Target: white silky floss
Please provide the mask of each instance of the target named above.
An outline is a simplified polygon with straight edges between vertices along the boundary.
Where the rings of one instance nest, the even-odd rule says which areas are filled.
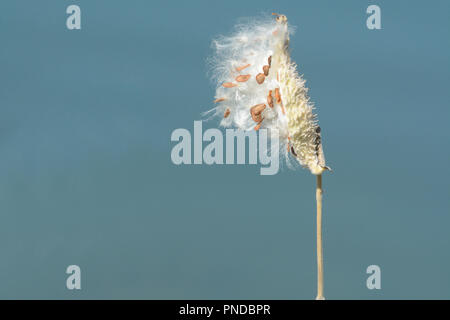
[[[288,25],[286,15],[277,15],[276,19],[260,19],[237,25],[236,30],[231,36],[222,36],[213,41],[215,55],[211,61],[212,78],[217,82],[216,99],[217,107],[207,112],[222,117],[221,126],[226,127],[235,127],[246,131],[257,130],[261,128],[274,129],[279,133],[279,146],[283,152],[289,165],[288,155],[291,154],[302,166],[306,167],[315,175],[319,175],[328,168],[325,163],[322,147],[321,131],[316,116],[313,112],[314,108],[308,97],[305,82],[297,72],[295,63],[291,60],[289,50],[289,36],[292,30]]]

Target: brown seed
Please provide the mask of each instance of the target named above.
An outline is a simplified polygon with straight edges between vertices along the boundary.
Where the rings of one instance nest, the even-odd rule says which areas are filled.
[[[264,118],[262,118],[260,122],[254,127],[254,130],[257,131],[260,129],[262,122]]]
[[[268,76],[270,67],[269,65],[265,65],[264,67],[263,65],[263,71],[265,76]]]
[[[214,99],[214,103],[216,103],[221,102],[225,100],[225,98],[219,98],[215,100]]]
[[[250,66],[252,64],[248,64],[240,67],[236,67],[236,71],[239,72]]]
[[[237,86],[237,84],[230,82],[225,82],[227,83],[223,83],[222,86],[226,88],[231,88]]]
[[[252,75],[240,75],[238,76],[234,79],[238,82],[245,82],[249,80],[251,76]]]
[[[262,121],[262,117],[261,115],[262,111],[266,108],[266,105],[264,104],[260,104],[253,106],[250,110],[250,112],[251,116],[254,121],[260,123],[258,122]]]
[[[279,105],[281,102],[281,97],[279,88],[276,88],[275,91],[275,95],[276,101]]]
[[[227,118],[229,116],[231,111],[229,111],[231,110],[227,108],[224,113],[224,118]]]
[[[258,84],[262,84],[263,83],[265,79],[265,75],[262,73],[260,73],[256,75],[256,80]]]
[[[269,56],[268,59],[268,64],[270,68],[271,66],[272,56]]]
[[[274,107],[273,103],[272,90],[269,90],[269,93],[267,97],[267,101],[268,105],[272,108]]]

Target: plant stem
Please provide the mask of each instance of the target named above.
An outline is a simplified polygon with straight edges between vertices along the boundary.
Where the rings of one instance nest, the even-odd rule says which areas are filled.
[[[317,262],[318,278],[317,276],[318,284],[318,288],[316,300],[325,300],[323,293],[323,263],[322,240],[322,193],[323,195],[322,186],[322,175],[320,174],[316,176],[317,181],[316,190],[317,216]]]

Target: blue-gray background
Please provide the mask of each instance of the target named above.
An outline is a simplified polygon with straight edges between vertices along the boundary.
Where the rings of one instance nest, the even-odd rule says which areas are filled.
[[[314,299],[316,288],[314,179],[306,170],[284,170],[275,176],[259,176],[259,166],[174,166],[170,159],[170,133],[177,128],[191,128],[202,112],[210,108],[215,88],[206,75],[206,58],[211,55],[211,38],[229,31],[239,17],[274,11],[287,14],[290,22],[299,28],[291,40],[293,58],[297,61],[318,109],[327,159],[335,171],[325,175],[324,224],[325,292],[328,299],[450,298],[449,203],[449,54],[449,1],[178,1],[46,1],[0,1],[0,298],[54,298],[219,299],[223,298]],[[70,3],[82,7],[82,30],[67,31],[65,10]],[[382,30],[371,31],[366,28],[366,7],[376,2],[382,9]],[[82,290],[67,291],[65,268],[74,263],[82,269]],[[367,265],[378,264],[382,271],[382,290],[366,289]]]

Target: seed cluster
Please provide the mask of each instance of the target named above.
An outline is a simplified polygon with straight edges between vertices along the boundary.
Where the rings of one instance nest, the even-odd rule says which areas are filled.
[[[254,129],[258,131],[261,126],[261,124],[264,119],[262,116],[262,112],[266,107],[266,105],[262,103],[263,104],[258,104],[250,108],[250,113],[252,118],[256,123]],[[272,62],[272,56],[269,56],[267,60],[267,64],[262,67],[262,73],[258,73],[255,77],[256,82],[259,84],[263,84],[266,78],[269,74]],[[246,82],[251,79],[251,74],[239,75],[234,78],[237,83],[231,82],[225,82],[221,85],[225,88],[232,88],[238,86],[238,83]],[[285,114],[285,110],[281,100],[281,96],[279,88],[274,88],[275,99],[276,103],[280,105],[283,114]],[[274,90],[269,90],[267,98],[267,103],[270,108],[274,108],[274,102],[272,94]],[[249,67],[252,64],[247,64],[235,68],[236,72],[240,72]],[[231,112],[229,108],[227,108],[224,113],[224,118],[227,118]],[[221,102],[225,100],[225,98],[219,98],[213,101],[216,103]]]
[[[291,61],[289,51],[289,29],[286,16],[276,14],[276,24],[264,22],[260,24],[239,27],[239,31],[229,37],[223,37],[215,41],[217,53],[213,65],[218,81],[215,103],[222,103],[214,109],[219,116],[223,116],[221,124],[225,126],[235,125],[239,128],[246,130],[252,129],[259,130],[262,125],[266,128],[277,128],[287,155],[291,154],[302,165],[309,168],[313,174],[319,174],[327,169],[322,149],[322,139],[316,117],[313,112],[313,105],[309,101],[303,79],[297,72],[295,63]]]

